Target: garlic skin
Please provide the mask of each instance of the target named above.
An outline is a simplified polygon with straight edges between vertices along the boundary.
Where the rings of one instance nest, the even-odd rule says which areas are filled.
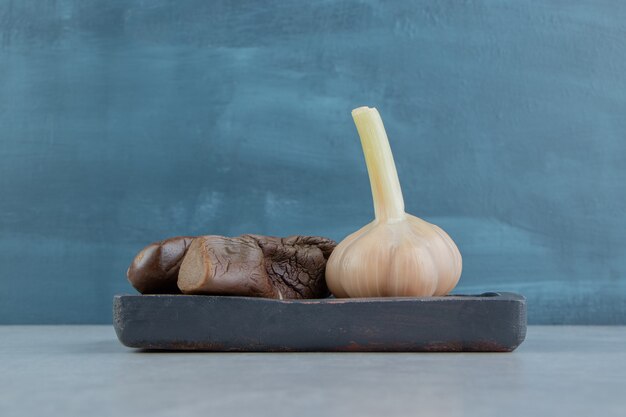
[[[326,265],[326,280],[329,288],[336,297],[409,297],[442,296],[450,292],[457,284],[462,272],[462,259],[459,250],[447,233],[437,226],[405,212],[403,199],[395,165],[385,130],[378,111],[374,108],[361,107],[351,111],[361,139],[371,185],[376,217],[374,221],[348,236],[334,249]]]

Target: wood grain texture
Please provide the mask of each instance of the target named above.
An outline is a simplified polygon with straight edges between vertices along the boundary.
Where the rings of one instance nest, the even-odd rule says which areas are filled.
[[[364,105],[376,106],[384,117],[408,211],[445,229],[463,254],[464,270],[456,291],[471,294],[491,290],[519,292],[528,297],[531,324],[626,324],[626,116],[626,2],[599,0],[364,1],[350,0],[323,1],[81,0],[0,0],[0,323],[109,323],[112,295],[132,290],[122,277],[136,252],[148,243],[177,235],[304,234],[328,236],[338,241],[373,218],[370,189],[357,134],[349,110]]]
[[[526,303],[523,297],[510,293],[488,293],[481,296],[458,296],[415,298],[330,299],[308,300],[279,300],[239,297],[163,295],[121,295],[114,298],[114,326],[119,339],[126,346],[145,349],[223,351],[479,351],[505,352],[514,350],[524,339],[526,332]]]

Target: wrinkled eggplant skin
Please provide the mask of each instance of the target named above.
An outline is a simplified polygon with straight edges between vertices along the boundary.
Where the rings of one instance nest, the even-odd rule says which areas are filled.
[[[176,237],[148,245],[136,256],[127,272],[128,280],[141,294],[181,294],[177,281],[181,264],[194,239],[203,240],[206,251],[213,256],[220,254],[214,269],[220,278],[210,282],[208,287],[185,291],[188,294],[215,294],[292,299],[307,299],[324,298],[330,295],[325,278],[326,261],[337,243],[328,238],[313,236],[292,236],[284,238],[256,235],[243,235],[239,237],[230,238],[220,236]],[[258,262],[252,263],[255,267],[250,267],[251,254]],[[221,264],[228,265],[226,269],[222,270]]]
[[[183,259],[194,238],[187,236],[175,237],[161,241],[152,243],[140,251],[135,257],[127,271],[127,277],[133,287],[143,294],[179,294],[181,293],[177,285],[178,273]]]
[[[337,243],[328,238],[313,236],[293,236],[282,238],[254,235],[246,235],[242,237],[249,237],[255,240],[262,251],[265,259],[265,268],[270,281],[275,288],[279,289],[283,299],[311,299],[327,297],[330,293],[326,284],[325,275],[326,262]]]

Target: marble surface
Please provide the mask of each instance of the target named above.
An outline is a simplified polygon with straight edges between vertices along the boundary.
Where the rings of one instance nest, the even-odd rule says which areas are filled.
[[[211,234],[231,236],[250,233],[284,236],[303,234],[326,236],[339,241],[373,220],[372,196],[360,141],[350,113],[356,106],[376,106],[382,115],[395,159],[407,212],[439,226],[453,237],[463,256],[463,277],[455,291],[461,295],[501,290],[521,293],[528,298],[528,320],[534,324],[626,324],[626,45],[626,0],[402,0],[265,0],[0,0],[0,324],[108,324],[114,294],[135,292],[123,277],[134,255],[147,244],[172,236]]]
[[[530,326],[526,341],[513,353],[486,354],[482,353],[450,354],[324,353],[259,354],[245,353],[150,353],[134,351],[119,344],[111,326],[0,326],[0,416],[8,416],[174,416],[241,416],[245,415],[294,416],[468,416],[624,416],[626,412],[626,327]]]

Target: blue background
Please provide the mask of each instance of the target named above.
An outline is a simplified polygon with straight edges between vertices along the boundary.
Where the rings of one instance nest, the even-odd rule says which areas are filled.
[[[0,0],[0,323],[110,323],[112,294],[131,291],[124,273],[135,253],[148,242],[180,234],[318,234],[340,239],[373,219],[373,210],[364,159],[349,111],[360,105],[376,106],[383,116],[395,156],[408,211],[442,226],[456,241],[465,259],[458,294],[510,289],[527,295],[530,323],[626,323],[626,3],[613,1],[322,1],[281,1]]]

